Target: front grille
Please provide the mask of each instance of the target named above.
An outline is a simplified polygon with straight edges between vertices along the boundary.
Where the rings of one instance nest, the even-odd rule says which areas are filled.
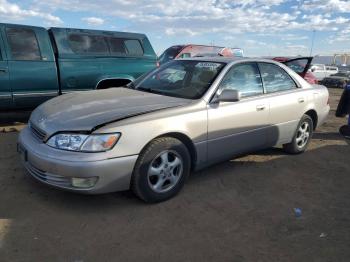
[[[50,184],[63,187],[71,187],[71,178],[62,176],[50,174],[35,167],[32,164],[28,163],[27,166],[27,168],[31,175],[38,179],[38,180],[49,183]]]
[[[33,123],[29,123],[30,129],[35,137],[40,140],[43,141],[45,139],[46,135],[46,133],[34,125]]]

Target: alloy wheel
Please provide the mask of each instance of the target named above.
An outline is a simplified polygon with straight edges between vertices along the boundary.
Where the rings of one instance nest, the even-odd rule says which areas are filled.
[[[301,149],[302,148],[307,144],[310,137],[310,127],[309,123],[305,121],[300,126],[297,133],[296,140],[297,147]]]
[[[177,184],[181,177],[183,173],[183,161],[181,157],[177,152],[170,150],[164,150],[153,159],[149,168],[147,176],[149,185],[152,190],[157,193],[162,193],[166,192],[170,190]]]

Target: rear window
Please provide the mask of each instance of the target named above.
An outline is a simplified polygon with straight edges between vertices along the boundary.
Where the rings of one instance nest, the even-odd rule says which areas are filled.
[[[41,55],[37,39],[35,33],[32,29],[22,28],[6,28],[6,32],[11,52],[12,58],[14,60],[41,60]]]
[[[92,35],[76,34],[70,34],[68,40],[73,52],[79,54],[95,54],[112,55],[123,56],[127,55],[134,56],[143,56],[143,49],[141,45],[140,41],[133,39],[127,39],[112,37],[108,37]]]
[[[79,54],[108,54],[109,52],[107,44],[104,38],[105,37],[89,35],[77,34],[70,34],[68,40],[72,50],[76,53]]]

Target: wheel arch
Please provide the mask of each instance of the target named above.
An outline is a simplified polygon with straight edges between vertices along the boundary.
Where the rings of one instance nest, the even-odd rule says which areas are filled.
[[[313,123],[313,129],[315,130],[317,126],[318,122],[318,115],[316,111],[317,110],[311,109],[309,109],[306,113],[305,111],[305,115],[307,115],[312,119]]]
[[[170,132],[158,136],[155,138],[154,139],[162,137],[171,137],[177,139],[183,143],[189,151],[191,159],[191,170],[193,171],[195,168],[196,163],[197,159],[197,154],[196,149],[193,142],[192,141],[186,134],[178,132]]]
[[[124,77],[119,77],[103,78],[98,81],[95,87],[95,89],[104,89],[115,86],[116,87],[124,86],[125,85],[135,80],[134,79],[134,78],[126,76],[125,77],[123,76]]]

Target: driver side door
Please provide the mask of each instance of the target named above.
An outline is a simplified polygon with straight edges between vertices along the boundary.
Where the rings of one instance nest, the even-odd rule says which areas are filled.
[[[238,90],[241,94],[241,99],[235,102],[208,103],[208,161],[212,163],[228,159],[235,155],[266,147],[267,145],[268,131],[269,101],[264,96],[264,91],[261,77],[256,63],[241,63],[235,65],[228,71],[219,85],[217,92],[218,95],[223,89],[229,89]]]

